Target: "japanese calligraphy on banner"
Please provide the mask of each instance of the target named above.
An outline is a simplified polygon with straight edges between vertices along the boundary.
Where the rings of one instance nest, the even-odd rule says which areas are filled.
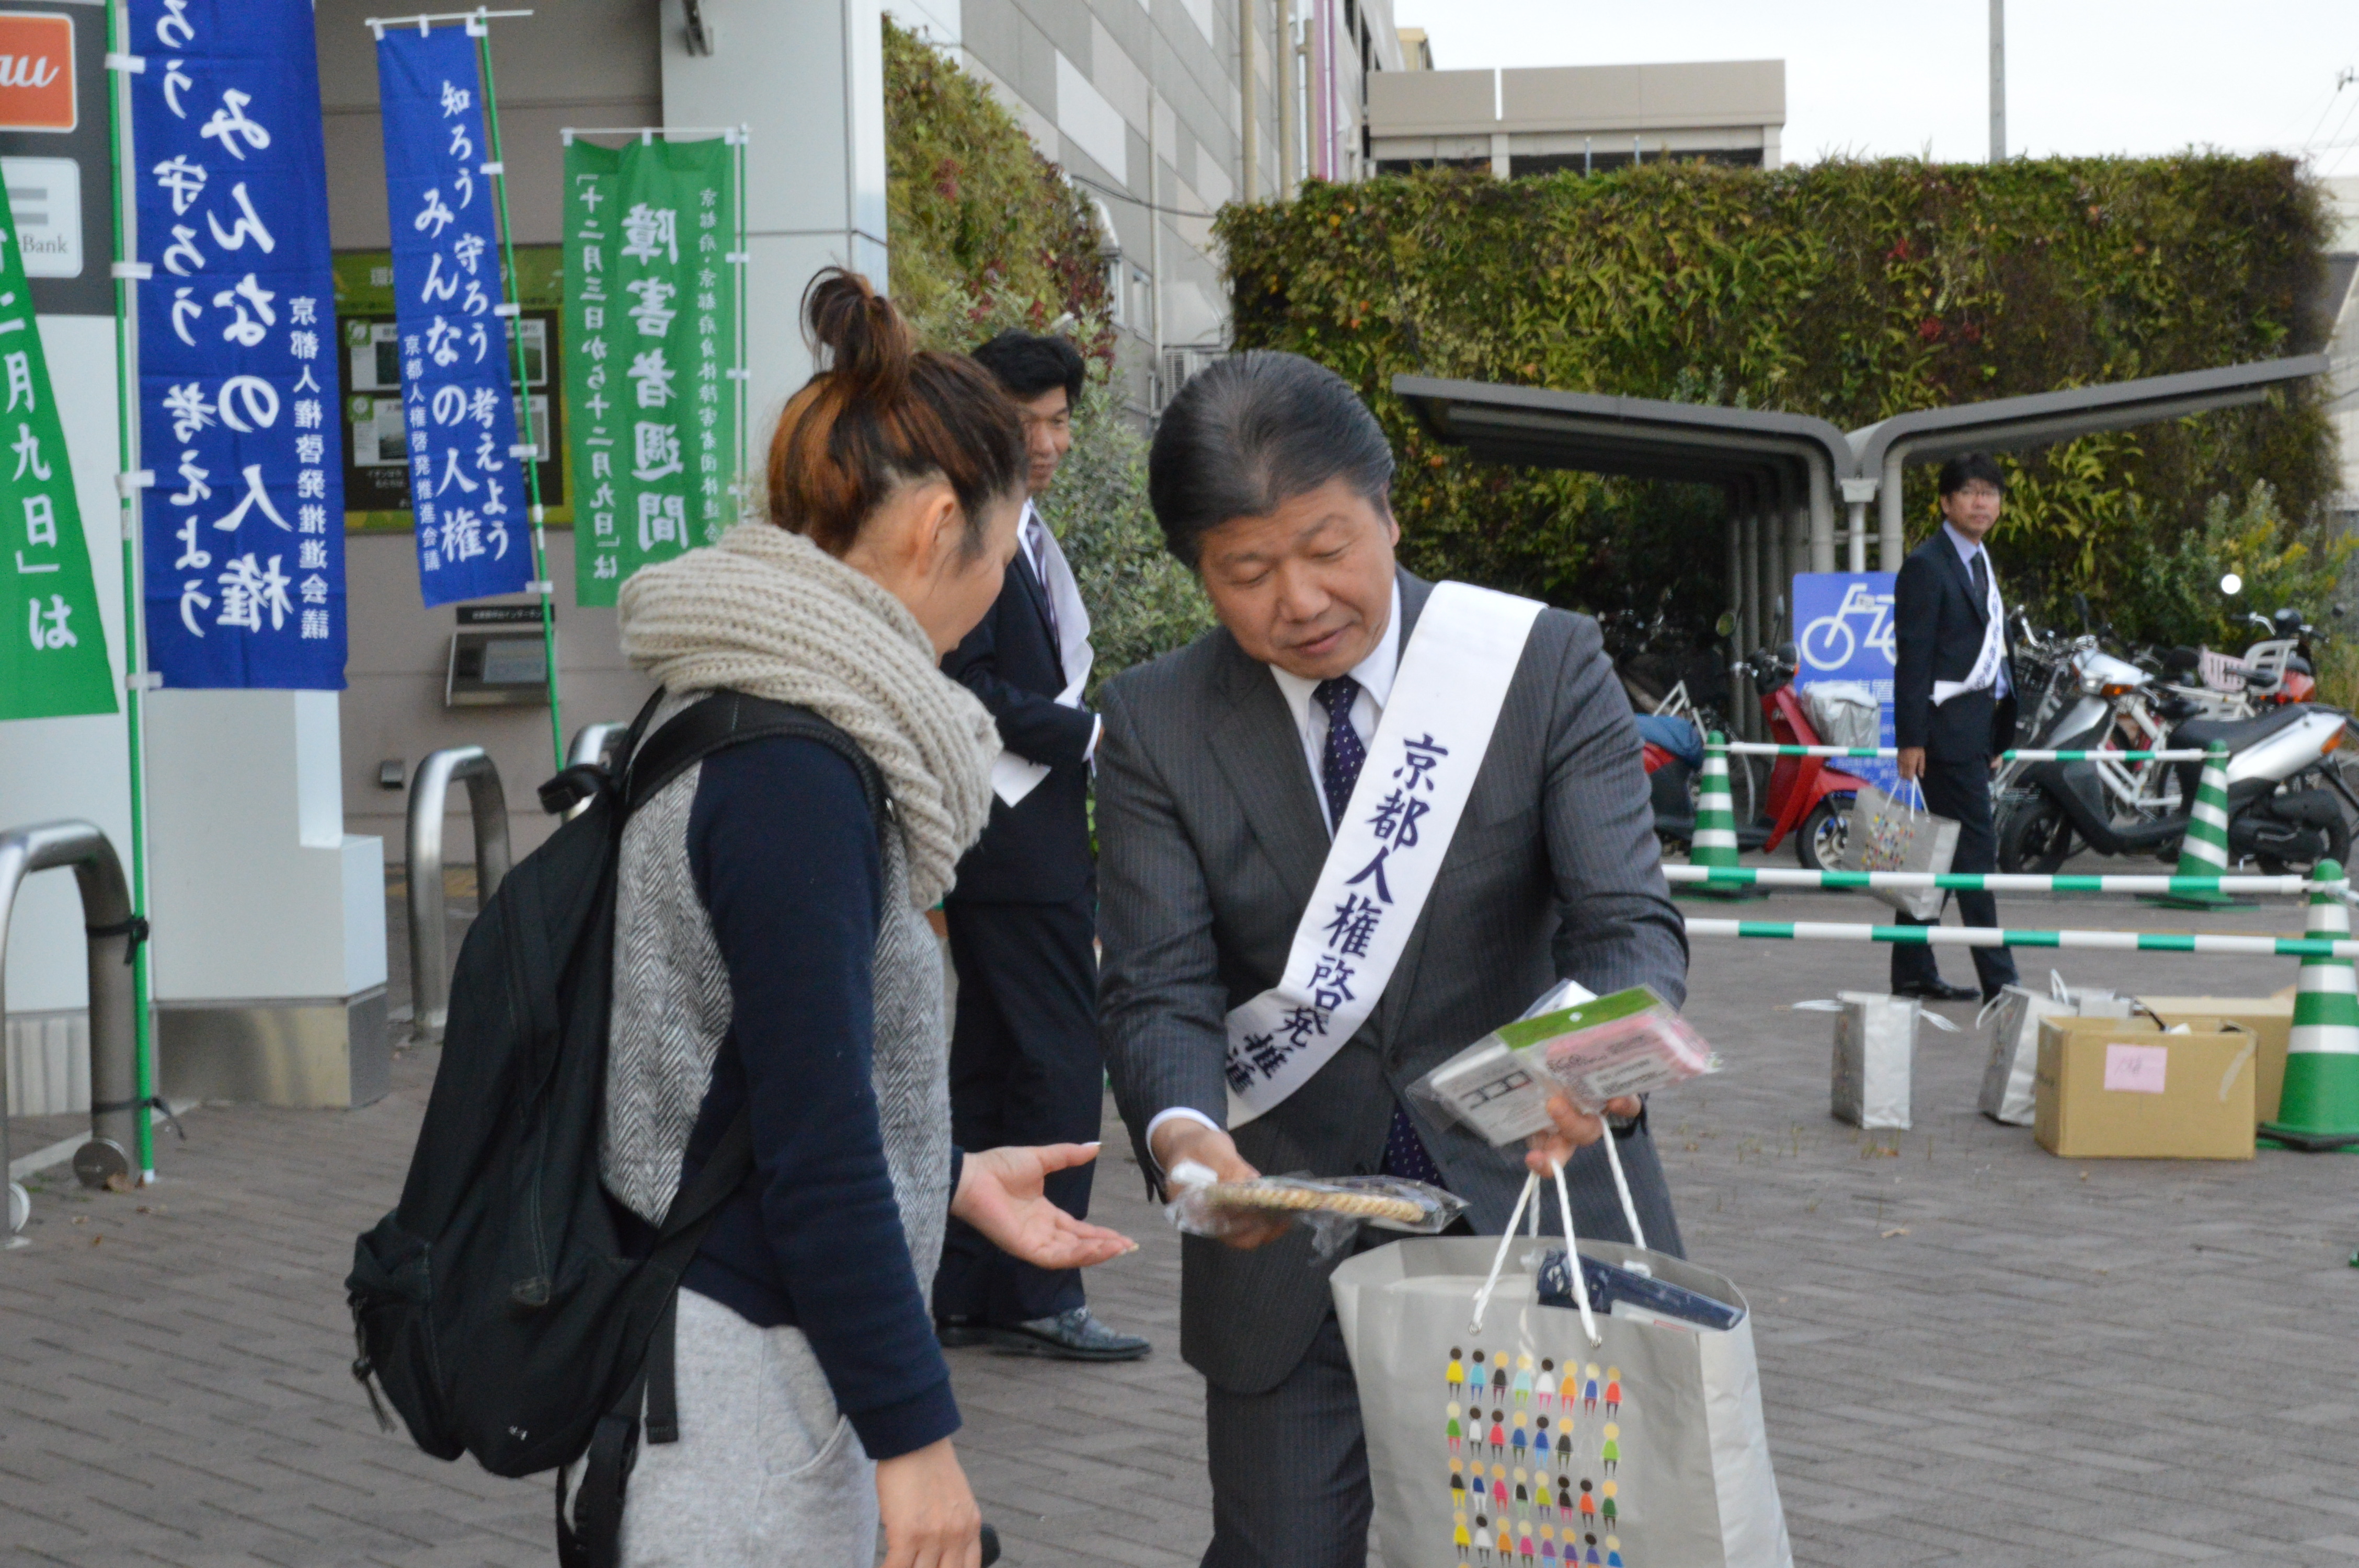
[[[83,535],[60,419],[36,323],[12,213],[0,238],[0,535],[7,541],[6,597],[0,604],[0,719],[114,712],[116,702],[88,549]]]
[[[1233,1009],[1226,1017],[1228,1122],[1232,1130],[1266,1113],[1315,1075],[1374,1012],[1414,931],[1469,799],[1531,627],[1543,607],[1532,600],[1453,581],[1435,585],[1401,655],[1394,686],[1292,943],[1280,983]]]
[[[577,599],[583,605],[614,605],[619,586],[640,568],[716,539],[737,517],[738,413],[742,391],[737,288],[736,146],[723,140],[635,142],[611,150],[577,139],[567,146],[565,161],[566,410],[574,460]]]
[[[377,44],[403,404],[421,588],[427,606],[522,591],[533,578],[526,481],[520,460],[495,214],[496,192],[484,168],[488,148],[475,39],[451,25],[426,33],[389,27]]]
[[[332,416],[336,343],[316,53],[310,0],[131,0],[132,42],[147,67],[131,75],[139,247],[153,276],[138,285],[142,466],[157,476],[144,501],[144,575],[149,665],[168,687],[342,688],[346,645],[344,569],[338,423]]]

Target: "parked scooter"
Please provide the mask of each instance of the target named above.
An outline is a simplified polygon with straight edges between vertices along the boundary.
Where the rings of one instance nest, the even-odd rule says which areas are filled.
[[[1642,741],[1642,761],[1647,775],[1658,838],[1667,848],[1691,843],[1697,813],[1696,783],[1704,761],[1703,739],[1696,724],[1682,716],[1640,713],[1636,719]]]
[[[1805,870],[1837,870],[1847,834],[1849,816],[1864,781],[1820,757],[1778,757],[1770,772],[1767,816],[1770,829],[1762,848],[1773,850],[1792,833],[1797,861]],[[1775,651],[1761,648],[1746,660],[1773,741],[1780,745],[1823,745],[1800,695],[1790,684],[1799,669],[1799,649],[1790,642]]]
[[[2168,748],[2202,750],[2217,742],[2228,748],[2228,854],[2232,863],[2253,860],[2270,875],[2307,867],[2324,858],[2346,861],[2353,838],[2343,807],[2359,808],[2338,772],[2323,765],[2343,739],[2348,717],[2331,708],[2298,703],[2245,720],[2196,719],[2180,724],[2169,734]],[[2029,763],[2015,782],[2028,795],[2014,802],[2000,832],[1999,861],[2002,871],[2052,873],[2071,855],[2076,839],[2106,855],[2150,854],[2170,860],[2186,832],[2201,764],[2176,763],[2181,808],[2160,816],[2120,820],[2095,762]],[[2094,722],[2080,733],[2059,732],[2052,744],[2058,750],[2109,748],[2115,714],[2102,703]]]

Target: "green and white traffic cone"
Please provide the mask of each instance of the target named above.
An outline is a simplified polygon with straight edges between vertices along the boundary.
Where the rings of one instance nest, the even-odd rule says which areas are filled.
[[[2175,875],[2182,877],[2219,877],[2228,874],[2226,748],[2216,742],[2207,749]],[[2182,892],[2150,896],[2147,902],[2172,907],[2207,908],[2235,903],[2234,896],[2214,890]]]
[[[2310,957],[2302,958],[2277,1118],[2259,1127],[2260,1141],[2307,1152],[2329,1152],[2359,1147],[2359,975],[2350,958]],[[2348,907],[2335,891],[2321,889],[2311,892],[2307,935],[2346,940],[2351,929]],[[2340,881],[2345,873],[2336,862],[2323,859],[2311,871],[2313,881]]]
[[[1714,730],[1707,735],[1705,762],[1698,784],[1698,806],[1690,844],[1690,863],[1693,866],[1735,870],[1740,864],[1724,734]],[[1756,896],[1750,888],[1733,884],[1681,884],[1680,896],[1740,899]]]

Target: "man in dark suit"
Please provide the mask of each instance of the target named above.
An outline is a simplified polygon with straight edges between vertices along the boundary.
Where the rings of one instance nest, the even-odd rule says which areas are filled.
[[[1894,611],[1896,633],[1895,718],[1900,777],[1920,781],[1929,810],[1961,825],[1951,870],[1961,872],[1995,872],[1997,866],[1990,784],[1993,757],[2012,744],[2017,719],[2010,640],[2004,606],[1984,540],[2001,514],[2005,473],[1988,453],[1970,452],[1950,460],[1939,472],[1942,527],[1906,560],[1897,575]],[[1890,959],[1892,994],[1942,1000],[1988,1000],[2018,977],[2011,953],[2006,948],[1973,948],[1980,990],[1943,982],[1931,946],[1894,946]],[[1983,892],[1954,894],[1967,925],[1997,925],[1995,896]]]
[[[1083,385],[1083,360],[1068,340],[1005,331],[973,352],[1022,410],[1029,453],[1028,495],[1016,553],[994,609],[941,665],[982,699],[995,719],[1005,750],[993,776],[997,796],[986,832],[962,860],[944,909],[958,985],[950,1070],[954,1136],[963,1148],[1097,1140],[1104,1075],[1095,1026],[1095,885],[1087,817],[1088,767],[1101,728],[1080,697],[1091,665],[1088,617],[1061,552],[1033,503],[1048,490],[1071,442],[1071,415]],[[985,1344],[1075,1360],[1129,1360],[1147,1354],[1147,1340],[1112,1332],[1090,1313],[1078,1271],[1045,1271],[1006,1255],[971,1227],[952,1220],[933,1292],[933,1308],[944,1345]],[[1047,1197],[1078,1219],[1087,1215],[1091,1165],[1049,1176]]]
[[[1288,1098],[1231,1131],[1228,1013],[1277,984],[1359,773],[1410,636],[1436,588],[1397,568],[1388,493],[1393,461],[1380,428],[1341,377],[1290,354],[1251,353],[1219,362],[1190,381],[1164,413],[1151,456],[1150,494],[1170,550],[1197,571],[1222,624],[1190,646],[1108,683],[1098,776],[1104,958],[1099,1009],[1116,1098],[1145,1168],[1160,1175],[1190,1162],[1226,1180],[1266,1172],[1419,1176],[1467,1198],[1473,1229],[1499,1232],[1525,1177],[1524,1152],[1500,1149],[1407,1098],[1408,1085],[1570,978],[1602,994],[1645,982],[1676,1003],[1685,993],[1684,931],[1660,873],[1637,733],[1593,620],[1546,609],[1532,624],[1427,902],[1368,1019]],[[1258,1227],[1243,1236],[1183,1239],[1182,1354],[1204,1376],[1214,1521],[1207,1568],[1364,1568],[1371,1497],[1357,1394],[1326,1280],[1302,1229]],[[1560,1117],[1560,1146],[1582,1234],[1627,1238],[1594,1119]],[[1677,1253],[1679,1232],[1640,1104],[1608,1106],[1649,1244]]]

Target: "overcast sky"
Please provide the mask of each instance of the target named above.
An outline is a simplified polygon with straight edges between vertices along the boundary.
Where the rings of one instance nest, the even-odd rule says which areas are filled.
[[[1786,162],[1810,162],[1835,152],[1979,161],[1988,153],[1987,0],[1395,0],[1397,24],[1427,29],[1439,69],[1776,58],[1787,61]],[[2359,65],[2359,3],[2332,0],[2009,0],[2006,16],[2008,141],[2014,154],[2158,154],[2201,145],[2235,151],[2310,149],[2319,174],[2359,175],[2359,82],[2336,89],[2338,74]]]

